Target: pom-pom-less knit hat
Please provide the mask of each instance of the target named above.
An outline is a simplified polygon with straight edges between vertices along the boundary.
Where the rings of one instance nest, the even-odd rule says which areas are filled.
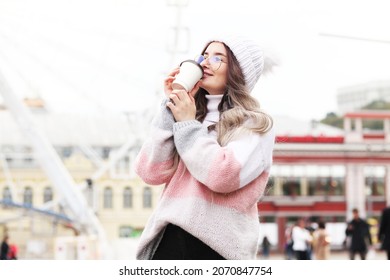
[[[242,72],[244,76],[247,89],[251,92],[259,79],[262,73],[270,71],[273,66],[277,65],[276,59],[272,59],[271,57],[266,57],[265,51],[257,44],[253,41],[249,39],[242,37],[233,37],[231,36],[224,39],[220,38],[211,41],[221,42],[228,46],[233,53],[240,65]]]

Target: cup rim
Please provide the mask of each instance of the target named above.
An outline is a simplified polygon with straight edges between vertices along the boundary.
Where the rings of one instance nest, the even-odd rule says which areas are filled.
[[[202,73],[203,76],[204,72],[204,71],[202,66],[195,61],[190,59],[186,60],[185,60],[181,62],[179,66],[180,66],[185,62],[189,62],[194,64],[198,66]]]

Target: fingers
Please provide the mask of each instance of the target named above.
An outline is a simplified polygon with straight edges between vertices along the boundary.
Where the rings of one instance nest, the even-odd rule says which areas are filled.
[[[169,95],[172,91],[172,83],[174,80],[176,76],[179,72],[179,67],[176,67],[176,68],[172,70],[164,80],[164,88],[165,94],[169,99]]]
[[[180,101],[178,96],[175,94],[173,93],[169,95],[170,102],[174,104],[173,105],[179,104],[177,103]]]
[[[169,76],[174,76],[178,74],[180,70],[180,68],[178,67],[174,68],[168,75]]]
[[[189,95],[185,90],[173,90],[171,94],[170,92],[169,96],[170,101],[167,102],[166,106],[170,109],[174,116],[176,121],[188,120],[193,119],[195,118],[196,110],[194,98]]]
[[[189,101],[190,100],[189,95],[185,90],[172,90],[172,92],[169,97],[170,98],[175,101],[175,100],[179,100],[183,102]]]
[[[198,90],[199,90],[200,86],[200,82],[197,82],[193,89],[189,92],[189,95],[192,97],[194,97]]]
[[[167,107],[173,112],[174,112],[175,106],[173,103],[174,102],[168,101],[166,104]]]
[[[165,83],[167,83],[167,81],[172,81],[176,78],[175,77],[179,72],[180,68],[178,67],[174,68],[170,73],[169,72],[167,78],[165,79]]]
[[[176,76],[180,69],[178,68],[180,67],[176,67],[176,68],[172,70],[164,80],[164,88],[165,96],[169,98],[170,93],[171,95],[172,89],[172,83],[175,79]]]
[[[172,93],[176,95],[181,101],[185,101],[187,96],[188,96],[188,93],[184,90],[173,90],[173,92]]]

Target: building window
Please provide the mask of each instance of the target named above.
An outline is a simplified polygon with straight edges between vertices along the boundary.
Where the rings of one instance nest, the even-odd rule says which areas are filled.
[[[107,209],[109,208],[113,208],[113,192],[111,187],[106,187],[104,190],[104,198],[103,207]]]
[[[308,178],[309,195],[312,196],[340,196],[344,195],[345,185],[345,178],[320,177],[315,177],[317,178]]]
[[[23,203],[30,206],[33,204],[33,192],[31,187],[25,187],[23,197]]]
[[[103,147],[102,150],[102,158],[104,159],[108,159],[110,154],[110,148],[108,147]]]
[[[3,191],[3,195],[2,196],[4,201],[8,202],[12,201],[12,195],[9,187],[5,187]]]
[[[367,177],[365,178],[367,190],[367,195],[374,196],[383,196],[385,195],[384,178]]]
[[[133,198],[132,188],[130,187],[126,187],[123,192],[123,208],[132,208],[133,200],[132,202]]]
[[[367,196],[384,196],[385,194],[385,167],[383,166],[368,166],[364,168],[364,169],[366,191]]]
[[[283,178],[283,185],[282,183],[283,194],[284,196],[288,196],[295,197],[301,195],[301,187],[299,178]]]
[[[9,187],[6,187],[3,189],[2,198],[6,204],[8,201],[8,203],[12,202],[12,195]],[[5,204],[4,204],[3,208],[8,208],[9,206]]]
[[[133,229],[131,226],[121,226],[119,229],[119,237],[121,238],[125,238],[132,237]]]
[[[62,151],[62,157],[64,158],[68,158],[72,155],[73,151],[73,148],[69,146],[65,146],[67,147],[63,147],[61,153]]]
[[[339,165],[327,166],[329,165],[310,165],[307,167],[308,179],[307,177],[308,189],[308,195],[313,196],[343,196],[345,193],[345,174],[346,176],[345,166]]]
[[[53,200],[53,192],[51,187],[46,187],[44,190],[43,198],[43,202],[45,203]]]
[[[145,187],[143,191],[143,208],[151,208],[152,206],[152,192],[150,187]]]

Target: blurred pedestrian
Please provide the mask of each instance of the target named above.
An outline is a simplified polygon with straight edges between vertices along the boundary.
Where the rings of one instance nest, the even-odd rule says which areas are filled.
[[[285,244],[284,248],[285,252],[285,257],[287,260],[291,260],[295,258],[294,253],[293,246],[292,233],[293,225],[291,225],[287,227],[285,231]]]
[[[380,223],[380,226],[378,234],[378,239],[381,243],[381,249],[386,251],[387,253],[387,259],[390,260],[390,207],[386,207],[382,212]]]
[[[8,259],[9,247],[8,241],[9,239],[8,235],[5,235],[1,244],[0,256],[0,260],[6,260]]]
[[[298,260],[310,260],[308,252],[309,246],[311,246],[312,238],[309,231],[305,227],[305,219],[301,218],[297,221],[297,225],[293,227],[292,233],[293,249],[295,252],[297,261]]]
[[[352,211],[353,215],[353,219],[349,222],[347,226],[346,233],[347,237],[350,237],[349,252],[350,260],[354,260],[356,254],[359,254],[361,260],[365,260],[366,258],[369,247],[372,245],[372,241],[369,229],[369,225],[364,219],[360,218],[358,209],[354,208]]]
[[[308,230],[312,240],[313,238],[313,234],[315,230],[315,229],[312,224],[310,220],[311,219],[307,219],[305,228]],[[313,246],[312,242],[309,242],[307,248],[307,255],[308,259],[312,259],[313,251]]]
[[[324,260],[329,259],[330,253],[330,239],[329,235],[326,230],[325,223],[321,221],[318,224],[318,228],[314,231],[313,236],[313,244],[314,258],[317,260]]]
[[[264,259],[268,259],[270,254],[270,250],[271,244],[267,236],[264,236],[264,237],[261,244],[262,251],[262,255]]]
[[[18,259],[17,255],[18,257],[18,248],[16,244],[11,244],[9,245],[8,258],[10,260],[16,260]]]

